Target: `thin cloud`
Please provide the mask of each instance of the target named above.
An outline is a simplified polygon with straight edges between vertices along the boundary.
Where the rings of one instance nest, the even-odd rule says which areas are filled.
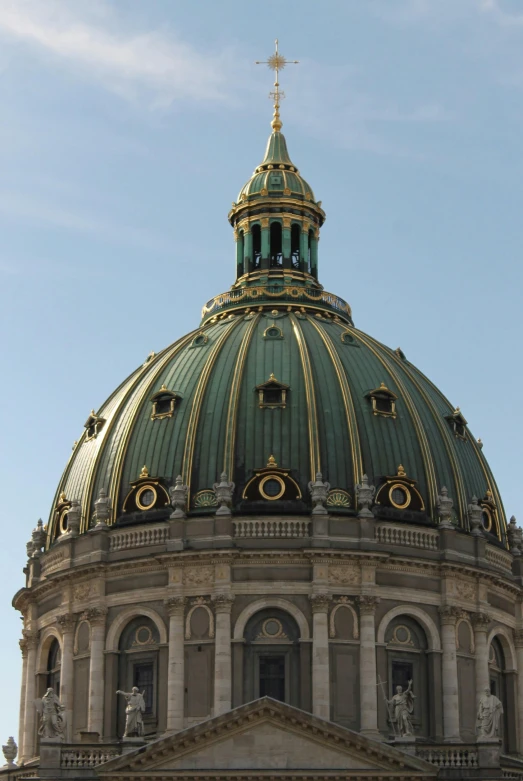
[[[106,87],[129,98],[136,98],[146,90],[153,103],[168,104],[177,99],[220,102],[228,100],[226,88],[227,53],[203,54],[171,33],[152,30],[134,34],[113,30],[116,21],[102,3],[97,6],[98,13],[89,15],[87,19],[79,14],[86,8],[82,3],[55,4],[46,0],[5,0],[0,5],[0,37],[24,43],[38,52],[68,63],[81,71],[86,78],[101,80]]]
[[[58,204],[50,204],[20,193],[5,191],[0,191],[0,218],[44,228],[56,228],[74,232],[122,245],[137,247],[151,251],[166,252],[172,250],[172,243],[166,238],[153,234],[130,225],[119,226],[81,212],[75,212]]]

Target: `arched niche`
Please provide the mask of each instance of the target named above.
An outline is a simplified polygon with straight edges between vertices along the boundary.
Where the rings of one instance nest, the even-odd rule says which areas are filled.
[[[490,632],[487,641],[489,648],[494,638],[497,638],[503,650],[505,667],[506,672],[517,672],[517,660],[516,651],[513,638],[510,630],[502,626],[495,626]]]
[[[331,639],[337,638],[345,640],[352,639],[356,640],[359,639],[359,626],[357,613],[352,605],[348,602],[340,602],[332,608],[329,618],[329,635]]]
[[[48,662],[49,652],[54,641],[56,641],[61,651],[62,649],[62,638],[56,627],[47,627],[42,631],[37,656],[37,667],[38,673],[46,673],[48,666]]]
[[[76,655],[88,653],[90,649],[90,644],[91,634],[89,622],[85,619],[82,619],[78,624],[76,628],[74,642],[74,654]]]
[[[185,627],[185,640],[198,640],[213,639],[215,635],[214,622],[214,616],[212,611],[206,603],[201,602],[191,605],[187,613]]]

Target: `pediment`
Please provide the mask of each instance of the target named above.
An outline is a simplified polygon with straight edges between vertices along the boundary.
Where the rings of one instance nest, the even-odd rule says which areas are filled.
[[[300,777],[310,774],[342,774],[345,778],[362,774],[367,778],[400,774],[405,778],[435,778],[438,772],[432,765],[388,746],[284,704],[267,698],[263,698],[170,736],[162,738],[99,767],[98,774],[107,779],[145,774],[149,777],[186,774],[239,775],[244,771],[251,776],[269,772],[284,776],[289,772]]]

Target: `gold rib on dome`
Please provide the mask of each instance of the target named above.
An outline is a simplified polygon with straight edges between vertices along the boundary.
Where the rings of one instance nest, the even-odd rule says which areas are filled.
[[[299,349],[305,385],[305,389],[307,405],[308,431],[309,443],[310,468],[311,480],[315,481],[317,472],[321,472],[320,448],[315,388],[308,347],[298,320],[292,313],[290,317]]]

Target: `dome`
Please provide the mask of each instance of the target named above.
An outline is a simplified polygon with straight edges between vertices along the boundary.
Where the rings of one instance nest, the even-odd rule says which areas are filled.
[[[113,522],[169,516],[168,491],[178,474],[189,487],[189,512],[198,515],[216,511],[213,487],[223,471],[235,484],[232,513],[310,513],[309,483],[319,471],[330,486],[327,504],[331,512],[356,514],[355,491],[364,473],[377,490],[377,515],[430,524],[437,522],[438,491],[445,485],[454,502],[456,524],[467,528],[467,508],[473,495],[492,504],[492,534],[503,540],[504,520],[498,490],[480,447],[467,428],[464,417],[400,350],[392,350],[336,316],[306,307],[270,305],[238,313],[222,313],[148,360],[133,373],[88,420],[58,488],[56,506],[60,508],[60,496],[81,501],[84,529],[93,524],[94,503],[102,488],[113,498]],[[284,473],[291,477],[281,498],[265,497],[258,476],[270,473],[279,479]],[[150,509],[136,494],[147,485],[155,486],[156,498]],[[51,540],[60,532],[55,507],[49,525]]]

